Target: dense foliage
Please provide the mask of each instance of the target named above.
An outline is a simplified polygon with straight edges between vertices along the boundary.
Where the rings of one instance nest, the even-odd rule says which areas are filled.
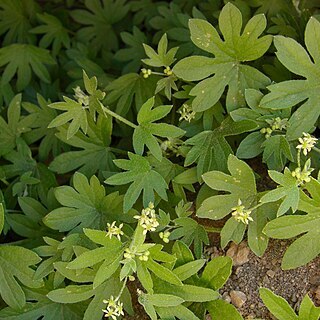
[[[103,316],[112,319],[134,314],[133,301],[140,303],[150,319],[203,319],[208,312],[214,320],[243,319],[234,306],[221,299],[219,292],[231,274],[232,260],[228,257],[207,258],[204,248],[209,242],[208,232],[219,232],[223,250],[232,241],[239,244],[246,237],[250,248],[256,255],[263,256],[270,238],[282,239],[295,238],[285,253],[282,263],[283,269],[292,269],[307,263],[320,254],[320,165],[317,139],[320,111],[320,6],[318,1],[290,0],[224,0],[174,0],[170,2],[146,0],[57,0],[47,1],[25,0],[0,0],[0,226],[2,243],[0,247],[0,288],[1,302],[0,319],[100,320]],[[263,302],[278,319],[318,320],[320,311],[306,295],[297,316],[284,299],[261,287],[260,294]]]

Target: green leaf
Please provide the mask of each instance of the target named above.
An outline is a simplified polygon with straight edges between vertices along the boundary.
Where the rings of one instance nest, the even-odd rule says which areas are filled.
[[[13,150],[16,146],[16,142],[18,137],[19,137],[24,133],[30,131],[33,124],[36,118],[34,115],[22,116],[21,113],[21,101],[22,95],[18,93],[11,101],[7,109],[7,115],[8,123],[0,116],[0,155],[4,155],[9,152]]]
[[[35,40],[34,36],[30,34],[30,30],[32,25],[35,21],[36,14],[40,9],[39,5],[35,1],[31,0],[19,1],[3,0],[0,4],[0,22],[1,20],[0,29],[0,35],[4,35],[2,45],[6,46],[9,44],[17,42],[20,43],[31,43]]]
[[[6,66],[1,79],[2,85],[10,82],[17,72],[17,81],[16,85],[18,91],[22,91],[30,83],[32,75],[32,70],[36,75],[36,76],[46,83],[50,83],[51,81],[49,73],[44,64],[55,64],[55,60],[51,56],[47,50],[28,44],[11,44],[11,45],[0,48],[0,67],[7,65]]]
[[[173,295],[163,294],[147,294],[146,296],[145,294],[145,299],[147,299],[149,303],[153,305],[153,306],[166,307],[170,307],[177,306],[183,303],[185,301],[181,298]]]
[[[231,136],[238,135],[244,132],[250,131],[255,129],[256,125],[254,122],[247,120],[235,122],[228,116],[221,124],[220,126],[212,131],[204,131],[185,141],[185,145],[192,145],[191,149],[187,154],[184,165],[189,166],[194,163],[197,163],[197,175],[199,180],[203,173],[213,170],[227,171],[226,167],[228,156],[233,153],[232,149],[226,139],[226,137]]]
[[[272,314],[280,320],[296,320],[299,318],[298,317],[290,306],[286,300],[281,297],[274,294],[273,292],[266,288],[260,288],[259,290],[260,296],[263,302]]]
[[[206,306],[209,312],[212,319],[213,320],[223,320],[227,319],[238,320],[243,320],[243,318],[234,306],[223,300],[215,300],[210,302],[206,303]]]
[[[61,174],[69,172],[79,168],[79,171],[90,177],[98,171],[114,171],[114,165],[112,161],[114,157],[110,147],[112,130],[112,121],[111,117],[107,118],[103,116],[99,116],[95,124],[92,119],[89,119],[87,136],[80,131],[68,140],[67,134],[68,130],[64,127],[59,127],[59,133],[57,133],[57,137],[63,142],[69,144],[70,146],[83,150],[78,150],[65,152],[57,156],[51,163],[49,167],[51,170]]]
[[[106,1],[101,2],[96,0],[93,1],[87,0],[84,2],[86,9],[80,9],[72,10],[71,16],[81,27],[77,33],[77,37],[83,41],[83,42],[88,44],[95,54],[102,50],[111,51],[118,50],[118,40],[114,24],[124,20],[129,10],[130,6],[124,0]]]
[[[174,269],[173,272],[173,273],[177,275],[181,281],[183,281],[189,278],[193,275],[197,273],[204,265],[206,261],[204,260],[206,259],[201,259],[193,261],[192,261],[185,264]]]
[[[0,269],[1,273],[0,278],[0,293],[2,298],[7,304],[9,306],[16,309],[22,308],[26,302],[25,294],[20,284],[21,283],[25,286],[31,288],[40,288],[43,284],[41,280],[34,280],[35,271],[33,270],[33,266],[41,261],[37,254],[25,248],[16,246],[2,246],[0,249]]]
[[[146,64],[150,66],[157,67],[161,67],[161,66],[165,67],[169,66],[175,61],[174,57],[178,49],[178,47],[172,48],[167,52],[167,48],[168,44],[167,36],[165,33],[161,38],[158,44],[158,53],[148,45],[144,44],[143,45],[146,55],[150,58],[146,59],[142,59],[142,61]]]
[[[120,35],[122,40],[127,46],[124,48],[117,51],[115,55],[116,59],[122,62],[128,62],[122,69],[123,74],[127,74],[131,72],[137,72],[140,68],[142,63],[141,62],[142,58],[146,55],[143,47],[143,43],[147,41],[146,35],[135,26],[133,26],[132,34],[128,32],[121,32]]]
[[[264,135],[259,132],[253,132],[246,136],[241,142],[237,150],[236,154],[238,158],[243,159],[248,159],[253,158],[257,156],[263,152],[262,144],[265,140]]]
[[[64,96],[63,98],[65,102],[57,102],[49,105],[49,107],[59,110],[67,111],[61,114],[60,114],[54,119],[49,123],[48,128],[52,128],[59,127],[71,121],[68,128],[67,135],[67,139],[72,138],[78,131],[80,128],[86,134],[88,127],[87,112],[85,108],[84,108],[82,104],[69,98]]]
[[[101,229],[106,227],[107,222],[112,222],[117,213],[122,214],[122,198],[116,193],[106,195],[105,189],[100,183],[96,176],[91,176],[90,182],[82,173],[75,173],[73,177],[73,183],[74,187],[62,186],[55,189],[55,195],[57,199],[63,206],[52,211],[45,216],[44,223],[51,228],[56,230],[63,231],[82,232],[82,228],[89,228]]]
[[[147,146],[153,156],[161,162],[162,156],[162,150],[155,136],[166,138],[176,138],[181,136],[185,133],[183,130],[172,125],[164,123],[154,123],[154,121],[160,120],[168,114],[171,110],[173,106],[160,106],[153,108],[155,100],[153,96],[143,104],[138,114],[137,119],[139,126],[134,130],[133,137],[133,146],[136,153],[140,155],[143,155],[145,145]]]
[[[0,319],[15,320],[31,320],[35,319],[52,320],[54,316],[55,320],[62,320],[66,319],[71,320],[79,320],[83,319],[84,308],[83,304],[72,304],[56,303],[47,298],[48,289],[46,288],[35,290],[26,290],[27,299],[34,302],[27,302],[25,306],[21,309],[14,309],[9,307],[5,308],[0,311]]]
[[[265,142],[260,146],[264,147],[263,156],[263,162],[267,164],[269,169],[273,170],[282,171],[287,161],[290,160],[292,163],[294,160],[291,152],[289,143],[285,137],[281,135],[274,135],[265,140]]]
[[[200,286],[192,285],[185,284],[180,286],[169,284],[163,281],[164,279],[159,278],[154,281],[155,284],[154,289],[157,292],[161,293],[170,294],[180,297],[186,301],[195,302],[203,302],[215,300],[219,297],[219,293],[209,288],[205,288]]]
[[[304,80],[290,80],[271,85],[267,88],[271,91],[261,100],[261,107],[265,108],[280,109],[293,107],[303,102],[295,111],[289,120],[289,124],[287,132],[287,138],[290,142],[302,136],[302,132],[309,132],[314,126],[320,114],[319,101],[319,84],[320,76],[318,71],[320,62],[319,56],[320,52],[319,47],[314,45],[314,40],[320,37],[320,22],[312,16],[306,26],[305,35],[305,40],[306,46],[311,56],[311,58],[307,52],[299,43],[292,39],[281,36],[276,36],[274,43],[277,50],[276,55],[280,62],[290,71],[306,79]]]
[[[226,191],[230,193],[226,195],[218,195],[210,197],[204,200],[197,212],[197,216],[217,220],[222,218],[231,212],[231,208],[236,206],[239,198],[245,207],[249,208],[255,199],[257,192],[254,174],[252,170],[245,162],[238,159],[231,154],[228,159],[228,168],[231,174],[231,176],[219,171],[211,171],[204,174],[203,178],[206,184],[212,189],[217,190]],[[219,202],[217,202],[218,198]],[[215,204],[219,203],[219,205]]]
[[[182,285],[182,283],[178,276],[172,272],[172,271],[158,263],[157,263],[151,259],[149,259],[145,264],[148,269],[155,275],[160,279],[169,283],[171,283],[180,286]]]
[[[301,303],[299,311],[299,320],[318,320],[320,316],[320,307],[316,307],[313,303],[308,294],[306,294]]]
[[[2,233],[4,225],[4,210],[3,205],[4,204],[0,203],[0,234]]]
[[[250,19],[241,34],[242,26],[242,15],[238,8],[229,2],[223,8],[219,17],[219,27],[225,41],[222,41],[216,29],[209,23],[204,20],[198,19],[189,19],[189,26],[193,43],[201,49],[215,55],[215,58],[195,57],[188,57],[178,62],[174,67],[173,71],[177,76],[189,81],[207,78],[199,83],[191,90],[190,95],[195,96],[192,106],[194,111],[198,112],[206,110],[213,106],[219,100],[225,89],[228,86],[226,102],[228,112],[245,106],[244,92],[246,88],[263,88],[270,83],[270,80],[258,70],[250,66],[240,63],[243,62],[256,60],[266,52],[270,45],[272,40],[271,36],[267,36],[259,37],[266,27],[266,19],[264,15],[257,15]],[[206,78],[213,74],[215,76]]]
[[[158,307],[156,308],[157,312],[161,317],[161,319],[172,319],[169,317],[176,317],[177,319],[186,320],[200,320],[195,314],[186,307],[182,305],[177,305],[179,306],[172,307],[168,307],[162,308]]]
[[[231,274],[232,270],[232,259],[228,257],[216,257],[210,261],[206,266],[202,274],[200,279],[201,283],[205,284],[206,287],[209,287],[215,290],[217,290],[221,288],[225,283],[228,279]]]
[[[106,102],[110,105],[115,106],[115,112],[120,115],[126,116],[133,106],[135,106],[135,110],[139,112],[139,108],[143,105],[143,103],[153,96],[156,88],[156,77],[151,77],[146,79],[139,75],[135,73],[129,73],[118,78],[109,84],[105,89],[108,90],[108,94],[106,97]]]
[[[287,250],[283,258],[282,265],[282,269],[292,269],[305,264],[316,257],[320,252],[320,244],[319,235],[320,221],[319,210],[315,213],[311,213],[307,215],[285,216],[276,219],[269,222],[263,230],[269,237],[281,239],[286,239],[291,238],[303,233],[306,233],[291,244]]]
[[[75,303],[87,300],[88,299],[93,295],[92,286],[90,285],[70,285],[65,288],[57,289],[50,292],[47,295],[49,299],[55,302],[68,304],[69,303]]]
[[[264,196],[261,197],[260,202],[264,203],[273,202],[283,199],[283,200],[277,211],[277,217],[285,214],[291,207],[294,213],[298,208],[299,198],[300,194],[297,179],[293,177],[289,169],[285,167],[284,175],[276,171],[270,170],[269,175],[275,182],[279,184],[277,188],[267,192]]]
[[[47,48],[52,44],[52,49],[53,55],[57,55],[61,49],[62,45],[66,48],[70,48],[70,38],[68,33],[69,31],[65,28],[60,20],[56,16],[46,13],[41,14],[37,14],[37,18],[44,24],[36,27],[30,30],[31,33],[38,34],[44,34],[39,43],[39,46],[43,48]]]
[[[183,217],[179,218],[173,220],[177,228],[172,231],[170,235],[171,240],[181,239],[188,247],[193,243],[194,247],[195,256],[200,259],[203,249],[203,244],[209,244],[209,241],[207,233],[205,230],[205,228],[193,219],[188,217]]]
[[[49,102],[44,99],[39,93],[37,96],[37,101],[38,105],[28,102],[24,102],[22,105],[25,110],[32,116],[35,117],[35,121],[32,124],[32,130],[24,133],[23,137],[29,145],[37,141],[41,140],[39,146],[39,156],[42,161],[48,158],[50,151],[52,151],[53,155],[57,155],[63,147],[61,142],[57,138],[54,134],[58,132],[55,128],[49,129],[48,126],[51,121],[57,116],[57,111],[49,107]]]
[[[120,185],[132,183],[127,190],[124,199],[123,208],[125,212],[132,208],[142,191],[143,193],[143,204],[146,208],[150,202],[154,203],[155,197],[155,191],[162,199],[167,200],[166,189],[168,188],[166,182],[160,174],[153,170],[146,158],[129,152],[128,154],[129,160],[120,159],[113,161],[117,166],[127,171],[126,172],[118,173],[112,176],[105,181],[107,184]]]

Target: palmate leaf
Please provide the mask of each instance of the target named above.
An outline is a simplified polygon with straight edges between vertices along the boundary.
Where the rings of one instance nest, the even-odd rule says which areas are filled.
[[[7,122],[0,116],[0,156],[5,154],[13,150],[16,146],[16,139],[24,133],[30,131],[36,119],[36,115],[21,116],[21,94],[17,94],[11,101],[7,110]]]
[[[217,220],[221,219],[227,216],[238,203],[239,198],[241,200],[244,207],[249,209],[257,204],[261,195],[257,194],[254,172],[245,162],[238,159],[231,154],[228,159],[228,169],[231,175],[218,171],[211,171],[204,174],[203,178],[206,184],[211,188],[218,191],[229,192],[226,194],[221,194],[212,196],[204,200],[197,211],[197,216],[210,219]],[[251,216],[253,220],[248,223],[248,242],[250,247],[254,253],[260,256],[264,253],[268,243],[268,239],[262,231],[267,222],[274,217],[277,206],[273,204],[265,204],[257,209],[251,211]],[[225,224],[221,231],[221,246],[224,247],[232,240],[238,244],[243,238],[247,225],[231,217]]]
[[[161,66],[165,67],[169,66],[175,61],[174,57],[178,49],[178,47],[172,48],[167,52],[168,43],[167,36],[165,33],[161,38],[158,44],[157,52],[151,47],[145,44],[144,43],[144,47],[147,57],[148,55],[148,59],[143,59],[142,61],[146,64],[155,67],[161,67]]]
[[[177,76],[185,80],[192,81],[206,79],[197,84],[190,92],[190,95],[195,96],[192,106],[194,111],[199,112],[208,109],[217,103],[227,86],[228,86],[226,105],[229,112],[235,109],[245,106],[244,91],[248,88],[263,88],[270,83],[270,79],[256,69],[242,62],[252,61],[258,59],[266,52],[270,45],[272,40],[271,36],[267,36],[259,37],[266,27],[266,19],[264,15],[257,15],[250,19],[241,35],[242,21],[241,11],[229,2],[222,10],[219,17],[219,27],[225,41],[222,41],[216,29],[209,23],[203,20],[197,19],[190,19],[189,24],[192,40],[196,46],[205,51],[215,55],[215,58],[200,56],[188,57],[178,62],[174,68],[173,71]],[[213,77],[208,77],[213,74]]]
[[[114,160],[114,163],[120,168],[127,171],[126,172],[118,173],[112,176],[105,181],[107,184],[116,185],[122,185],[131,183],[125,194],[124,199],[123,208],[125,212],[132,208],[141,193],[143,192],[143,204],[146,208],[150,202],[154,203],[155,197],[155,193],[159,195],[162,199],[167,200],[166,188],[168,188],[167,184],[161,175],[153,169],[146,158],[129,152],[128,154],[129,160],[121,159]]]
[[[299,194],[295,199],[299,202],[298,209],[308,213],[305,215],[296,215],[284,216],[271,221],[266,225],[263,231],[270,237],[280,239],[287,239],[302,235],[291,244],[284,255],[282,262],[282,269],[292,269],[304,265],[320,254],[320,213],[319,209],[320,197],[320,181],[311,178],[311,181],[304,186],[308,193],[308,195],[301,190],[298,190]],[[289,199],[293,200],[294,193],[291,193],[291,196],[287,195]]]
[[[11,45],[0,48],[0,67],[6,66],[1,78],[1,83],[5,84],[11,81],[15,74],[17,74],[17,81],[16,86],[18,91],[22,91],[30,83],[32,76],[32,72],[45,83],[50,83],[50,75],[45,65],[55,64],[55,61],[50,54],[48,50],[34,46],[30,44],[11,44]]]
[[[270,191],[265,194],[260,200],[260,201],[264,203],[275,202],[281,199],[283,200],[277,211],[277,216],[280,216],[284,214],[291,208],[294,213],[298,208],[299,201],[300,195],[300,191],[297,179],[293,177],[289,169],[285,167],[285,170],[283,174],[279,172],[271,170],[268,172],[270,177],[279,185],[277,188]]]
[[[22,308],[26,302],[25,294],[20,283],[29,288],[40,288],[43,284],[41,280],[34,280],[34,275],[35,271],[31,268],[41,260],[37,254],[30,250],[16,246],[2,246],[0,249],[0,294],[2,298],[10,307],[18,309]]]
[[[197,174],[199,180],[202,174],[208,171],[214,170],[227,171],[227,160],[229,155],[233,153],[233,152],[225,137],[235,135],[255,129],[257,126],[253,121],[247,120],[235,122],[228,116],[221,124],[220,126],[212,131],[204,131],[189,139],[184,143],[187,145],[192,145],[191,149],[187,154],[184,165],[189,166],[196,162],[197,164]]]
[[[279,109],[290,108],[302,103],[293,114],[290,119],[286,137],[289,141],[294,140],[302,136],[302,132],[308,132],[313,129],[320,114],[320,85],[320,74],[319,70],[320,62],[320,50],[318,44],[320,40],[320,22],[314,18],[310,18],[305,31],[305,44],[313,60],[312,61],[306,50],[298,43],[295,40],[281,36],[276,36],[274,43],[277,50],[276,54],[281,63],[290,71],[306,79],[304,80],[293,80],[285,81],[275,84],[269,86],[270,93],[263,97],[259,105],[264,108]]]
[[[50,104],[49,106],[54,109],[67,111],[57,116],[49,123],[48,128],[52,128],[59,127],[71,121],[68,127],[67,135],[67,139],[72,138],[78,131],[80,128],[86,134],[88,126],[88,122],[87,118],[88,116],[88,112],[81,103],[64,96],[64,102],[58,102]]]
[[[126,4],[126,0],[85,0],[85,5],[88,10],[73,10],[71,13],[72,18],[77,22],[84,26],[78,32],[79,39],[90,44],[91,48],[97,52],[102,49],[111,50],[118,50],[118,39],[115,31],[113,25],[122,20],[127,14],[130,8],[128,4]]]
[[[106,306],[103,300],[111,296],[116,297],[122,284],[119,280],[119,273],[106,281],[99,286],[95,289],[92,288],[92,285],[70,285],[65,288],[57,289],[52,291],[47,295],[49,299],[55,302],[60,303],[74,303],[81,302],[86,305],[85,301],[91,298],[82,319],[85,320],[101,320],[103,313],[102,309]],[[126,286],[120,298],[121,302],[124,304],[124,308],[129,314],[133,313],[131,304],[131,300],[129,292]]]
[[[37,96],[37,101],[38,105],[29,102],[25,102],[22,104],[23,108],[29,112],[29,114],[34,116],[35,120],[32,124],[32,130],[24,133],[23,137],[29,145],[41,139],[38,150],[39,154],[39,158],[43,161],[47,159],[50,151],[52,151],[53,155],[55,156],[63,149],[63,145],[55,135],[58,132],[56,128],[48,128],[49,123],[57,116],[57,112],[53,109],[48,106],[49,102],[44,99],[39,93]]]
[[[59,131],[56,135],[61,141],[71,146],[80,150],[65,152],[59,155],[53,160],[49,166],[50,170],[60,173],[66,173],[77,169],[88,177],[90,177],[98,171],[113,171],[115,168],[113,162],[114,156],[110,148],[112,129],[112,117],[105,118],[104,116],[98,116],[96,123],[89,117],[87,136],[80,131],[71,138],[67,139],[67,134],[68,130],[65,126],[59,127]]]
[[[106,102],[110,105],[114,106],[117,113],[125,117],[127,114],[134,105],[137,112],[145,101],[153,96],[156,88],[156,82],[157,78],[152,76],[150,78],[146,79],[139,75],[135,73],[130,73],[125,75],[124,75],[115,80],[109,85],[105,88],[109,92],[106,97]]]
[[[79,320],[83,319],[83,314],[86,306],[82,303],[74,304],[58,303],[54,302],[47,297],[49,290],[48,288],[40,288],[42,289],[35,290],[25,289],[27,301],[26,305],[21,309],[16,309],[8,307],[1,310],[0,313],[0,319],[3,320],[5,319],[10,320],[36,320],[41,318],[43,320]]]
[[[36,16],[36,12],[40,9],[36,1],[32,0],[18,0],[14,1],[10,0],[2,0],[0,3],[0,35],[5,34],[4,39],[2,45],[5,46],[15,42],[22,43],[33,43],[36,37],[30,33],[31,25],[35,20]]]
[[[73,182],[74,188],[67,186],[62,186],[55,189],[55,195],[57,199],[63,206],[52,211],[43,219],[44,223],[51,228],[56,230],[63,231],[82,232],[83,228],[89,227],[95,229],[105,229],[108,222],[119,219],[122,213],[122,198],[117,192],[106,195],[105,188],[100,183],[96,176],[91,176],[90,182],[82,173],[75,173],[73,177]]]
[[[133,28],[132,34],[127,32],[123,32],[120,34],[122,40],[128,47],[119,50],[115,55],[116,59],[122,62],[126,62],[126,65],[122,68],[122,73],[125,74],[132,72],[138,72],[141,66],[141,59],[145,57],[145,53],[144,50],[143,45],[147,40],[146,35],[135,26]]]
[[[44,34],[39,43],[39,46],[43,48],[48,48],[52,43],[52,52],[54,56],[58,54],[63,44],[65,48],[70,48],[70,38],[67,29],[63,25],[60,20],[56,17],[47,13],[37,14],[37,18],[45,25],[40,25],[30,30],[31,33],[38,34]]]
[[[166,105],[160,106],[153,108],[156,99],[152,97],[142,105],[137,117],[138,127],[134,129],[133,138],[133,145],[134,149],[137,154],[142,155],[144,151],[144,146],[146,145],[150,151],[153,156],[161,162],[162,156],[162,151],[160,146],[155,136],[158,136],[166,138],[176,138],[182,136],[185,132],[181,129],[172,125],[164,123],[154,123],[154,122],[163,118],[172,110],[172,106]]]

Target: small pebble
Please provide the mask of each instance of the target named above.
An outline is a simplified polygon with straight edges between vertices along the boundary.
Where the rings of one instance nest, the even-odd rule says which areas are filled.
[[[270,278],[274,278],[275,274],[276,273],[272,270],[268,270],[266,273]]]
[[[240,266],[248,262],[249,260],[248,256],[250,252],[250,250],[247,245],[246,242],[243,242],[238,245],[234,243],[231,244],[230,247],[227,252],[226,255],[232,258],[233,262],[233,266]]]
[[[230,290],[230,295],[231,301],[234,306],[238,308],[241,308],[246,301],[247,301],[247,297],[246,296],[242,291],[238,291],[232,290],[231,292]]]

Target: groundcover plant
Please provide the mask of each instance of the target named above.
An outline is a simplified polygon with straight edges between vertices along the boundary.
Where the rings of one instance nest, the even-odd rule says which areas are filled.
[[[235,307],[224,300],[219,293],[231,274],[233,260],[226,256],[209,259],[204,248],[209,245],[209,233],[220,233],[221,249],[245,239],[255,255],[262,256],[268,246],[268,238],[293,239],[282,260],[282,269],[293,269],[306,264],[320,254],[320,167],[318,142],[320,107],[320,6],[318,1],[290,0],[178,1],[127,0],[0,0],[0,219],[1,238],[0,255],[0,319],[31,320],[41,319],[70,320],[128,319],[135,314],[139,319],[188,320],[204,319],[209,314],[213,320],[244,319]],[[320,308],[306,295],[297,314],[284,299],[265,288],[260,288],[261,299],[273,315],[280,320],[319,320]]]

